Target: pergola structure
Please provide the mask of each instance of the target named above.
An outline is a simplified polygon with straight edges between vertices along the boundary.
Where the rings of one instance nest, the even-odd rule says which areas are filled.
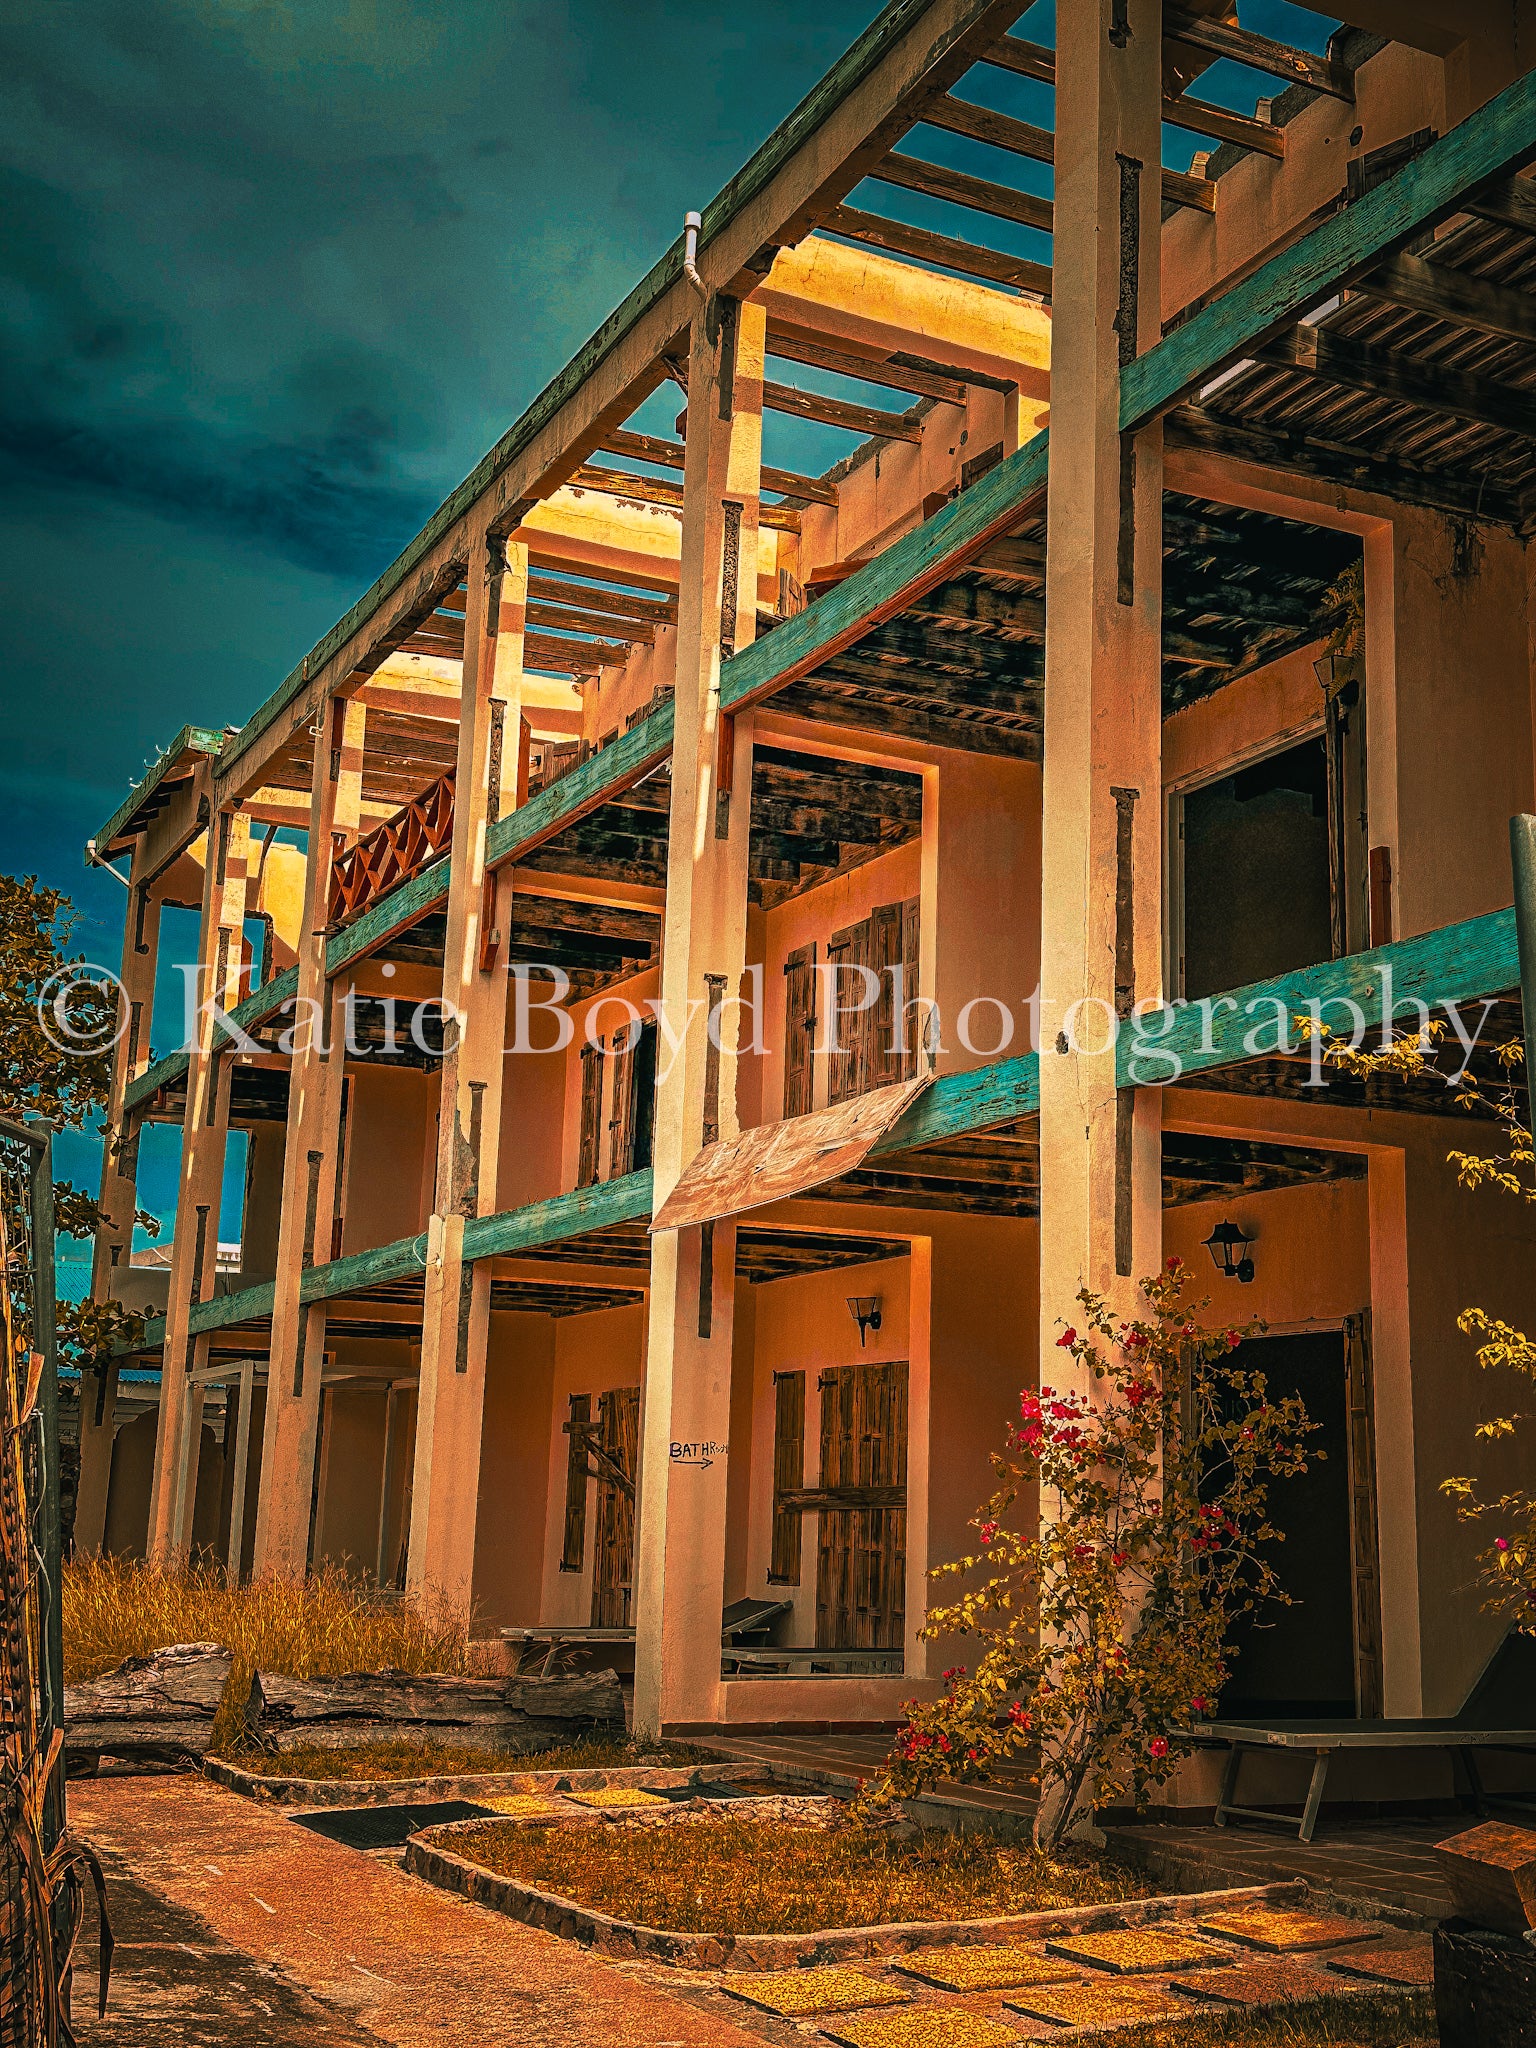
[[[125,995],[96,1281],[107,1292],[128,1244],[138,1132],[148,1119],[183,1125],[170,1297],[148,1343],[164,1368],[148,1549],[172,1560],[192,1542],[202,1380],[221,1355],[266,1360],[254,1570],[302,1571],[311,1552],[323,1390],[373,1371],[351,1347],[399,1341],[382,1373],[417,1401],[405,1534],[410,1587],[471,1605],[490,1333],[498,1316],[644,1315],[633,1565],[637,1727],[716,1725],[730,1713],[711,1626],[726,1575],[730,1458],[689,1462],[677,1446],[732,1440],[733,1277],[767,1293],[795,1278],[913,1256],[932,1215],[1030,1230],[1040,1357],[1083,1287],[1128,1308],[1181,1210],[1233,1197],[1370,1188],[1372,1273],[1387,1282],[1388,1151],[1445,1104],[1410,1084],[1340,1082],[1321,1100],[1305,1053],[1256,1036],[1254,1019],[1347,1000],[1377,1028],[1407,999],[1482,1012],[1519,982],[1502,835],[1533,789],[1528,654],[1501,639],[1513,603],[1522,636],[1536,441],[1536,89],[1507,7],[1351,0],[1323,54],[1252,33],[1226,0],[1064,0],[1052,49],[1011,0],[894,0],[512,427],[397,560],[237,732],[185,731],[92,844],[132,862]],[[643,1071],[644,1143],[636,1155],[635,1070],[524,1101],[509,1076],[504,1034],[520,971],[558,967],[571,1005],[644,983],[674,1020],[733,996],[764,954],[761,933],[910,860],[921,913],[888,929],[924,994],[955,1005],[1039,983],[1029,1042],[980,1058],[930,1038],[883,1077],[915,1089],[856,1159],[768,1214],[647,1228],[697,1160],[777,1113],[749,1100],[750,1047],[700,1029]],[[1266,743],[1326,745],[1333,921],[1326,956],[1188,1007],[1169,945],[1167,803],[1187,741],[1326,655],[1360,613],[1372,752],[1347,753],[1361,660],[1342,655],[1302,728],[1276,713]],[[419,1229],[355,1241],[362,1076],[430,1074],[439,1090]],[[1399,1714],[1441,1710],[1486,1643],[1439,1669],[1421,1641],[1435,1573],[1413,1539],[1377,1545],[1375,1599],[1388,1645],[1360,1689]],[[282,1127],[267,1277],[218,1295],[208,1249],[230,1125]],[[156,1058],[149,1037],[159,906],[198,890],[207,1009],[194,1043]],[[1434,603],[1437,661],[1485,645],[1500,677],[1438,704],[1412,653]],[[1376,1382],[1413,1410],[1406,1310],[1380,1334]],[[440,998],[458,1024],[421,1044],[394,1028],[391,992]],[[764,461],[782,423],[846,437],[835,463]],[[84,1443],[84,1532],[103,1527],[111,1416]],[[1397,1432],[1380,1514],[1414,1522],[1414,1446]],[[921,1554],[908,1533],[907,1686],[921,1677]],[[1139,1030],[1085,1047],[1063,1021],[1083,1002]],[[1270,83],[1251,113],[1224,106],[1234,64]],[[541,1143],[559,1185],[504,1202]],[[577,1163],[564,1124],[613,1106]],[[270,922],[254,987],[244,938],[258,911]],[[1393,1284],[1410,1289],[1412,1222]]]

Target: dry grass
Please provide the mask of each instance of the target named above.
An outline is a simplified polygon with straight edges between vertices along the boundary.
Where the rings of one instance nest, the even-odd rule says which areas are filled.
[[[1243,2015],[1230,2012],[1215,2012],[1171,2023],[1155,2023],[1115,2033],[1115,2048],[1439,2048],[1430,1999],[1421,1994],[1397,1998],[1365,1999],[1338,1997],[1313,2002],[1297,2012]]]
[[[593,1735],[579,1741],[534,1752],[514,1752],[491,1748],[460,1748],[424,1738],[338,1748],[298,1747],[273,1755],[246,1755],[241,1766],[265,1776],[317,1780],[391,1781],[505,1772],[603,1770],[645,1766],[686,1768],[698,1763],[718,1761],[710,1752],[676,1743],[638,1745],[622,1737]]]
[[[66,1682],[99,1676],[126,1660],[178,1642],[208,1641],[228,1646],[235,1660],[231,1686],[215,1728],[215,1748],[238,1742],[238,1720],[230,1702],[247,1692],[252,1672],[263,1669],[299,1677],[318,1677],[385,1668],[464,1675],[471,1670],[472,1651],[463,1624],[436,1618],[399,1599],[381,1599],[334,1569],[325,1569],[303,1582],[273,1579],[231,1588],[218,1568],[198,1568],[176,1576],[117,1559],[79,1558],[66,1565],[63,1577],[63,1621]]]
[[[680,1932],[805,1932],[832,1926],[970,1918],[1148,1895],[1149,1886],[1140,1874],[1088,1856],[1051,1863],[1025,1847],[935,1829],[904,1838],[857,1827],[811,1829],[780,1823],[711,1817],[632,1826],[576,1825],[549,1829],[493,1822],[455,1833],[446,1847],[492,1870],[630,1921]]]

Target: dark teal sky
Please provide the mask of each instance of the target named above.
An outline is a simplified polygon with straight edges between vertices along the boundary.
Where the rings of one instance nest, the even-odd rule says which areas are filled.
[[[676,235],[684,210],[709,198],[866,24],[873,0],[780,0],[770,9],[594,0],[455,0],[0,0],[0,569],[10,627],[0,762],[0,868],[37,873],[77,897],[84,951],[116,965],[124,891],[82,867],[82,845],[179,725],[240,723],[378,572]],[[1332,24],[1279,0],[1243,0],[1244,23],[1320,48]],[[880,187],[881,211],[964,233],[955,210]],[[1000,107],[1049,120],[1039,89],[992,72],[985,96]],[[1248,109],[1272,83],[1222,67],[1201,90]],[[923,131],[922,153],[979,168],[970,146]],[[1051,41],[1051,7],[1039,5],[1022,32]]]

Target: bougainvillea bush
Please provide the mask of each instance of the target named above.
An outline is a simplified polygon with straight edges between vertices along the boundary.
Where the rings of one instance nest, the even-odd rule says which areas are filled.
[[[981,1645],[977,1664],[946,1673],[947,1691],[933,1703],[912,1702],[886,1767],[865,1792],[866,1810],[920,1793],[939,1781],[984,1778],[1004,1756],[1035,1758],[1040,1794],[1035,1845],[1051,1854],[1101,1806],[1146,1801],[1192,1745],[1185,1731],[1211,1711],[1226,1674],[1226,1643],[1236,1616],[1283,1597],[1272,1558],[1279,1534],[1267,1517],[1270,1483],[1305,1469],[1310,1424],[1300,1400],[1271,1398],[1262,1374],[1241,1365],[1242,1329],[1206,1329],[1196,1319],[1207,1303],[1185,1304],[1189,1276],[1177,1259],[1141,1286],[1144,1313],[1125,1320],[1091,1292],[1080,1295],[1080,1325],[1062,1328],[1056,1383],[1025,1390],[1004,1450],[994,1455],[998,1487],[977,1518],[975,1552],[936,1569],[967,1583],[952,1603],[928,1610],[925,1636],[974,1638]]]

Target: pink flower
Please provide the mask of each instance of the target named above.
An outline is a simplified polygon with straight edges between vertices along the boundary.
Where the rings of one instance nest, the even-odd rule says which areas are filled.
[[[1501,1552],[1507,1552],[1510,1547],[1509,1540],[1503,1537],[1499,1537],[1494,1540],[1494,1545],[1495,1549]]]
[[[1168,1755],[1169,1745],[1164,1737],[1156,1737],[1149,1743],[1149,1753],[1152,1758],[1160,1760]]]

